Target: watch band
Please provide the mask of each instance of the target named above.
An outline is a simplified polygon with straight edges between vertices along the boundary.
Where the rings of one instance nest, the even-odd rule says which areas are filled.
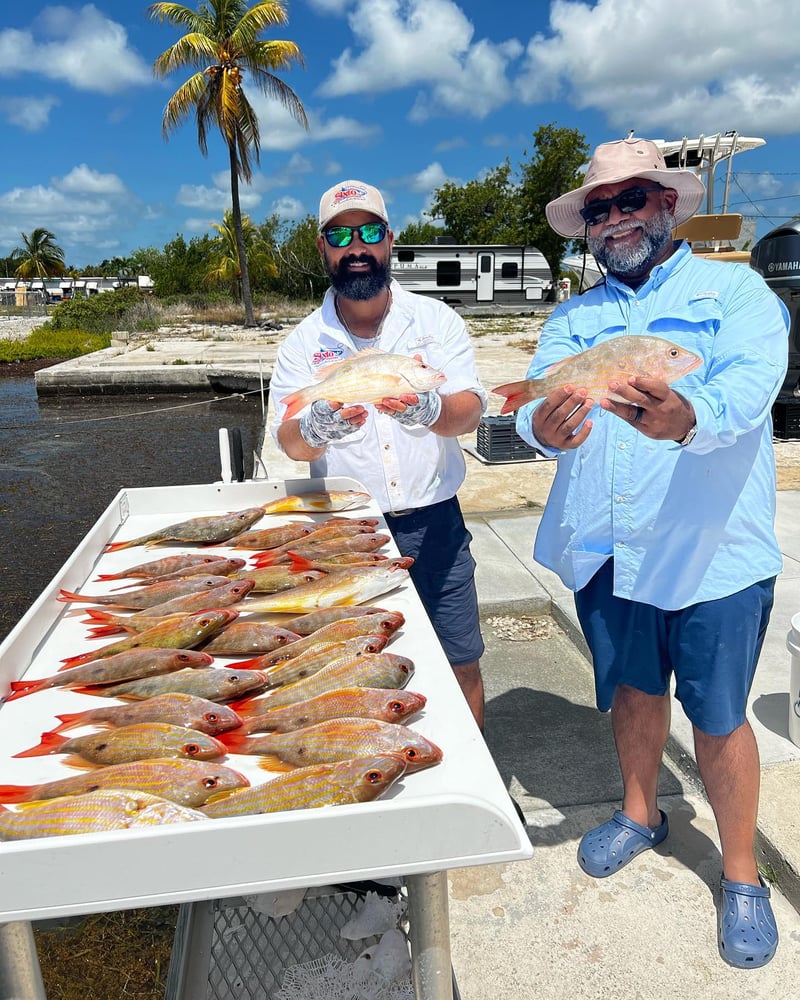
[[[697,426],[695,422],[689,429],[687,433],[683,439],[677,443],[681,446],[685,446],[689,444],[694,438],[697,432]]]

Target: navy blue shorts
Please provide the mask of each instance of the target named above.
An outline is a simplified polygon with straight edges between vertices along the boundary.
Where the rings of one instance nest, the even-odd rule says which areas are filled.
[[[610,710],[617,685],[625,685],[655,696],[663,695],[669,688],[671,674],[675,675],[676,693],[690,722],[707,735],[726,735],[744,723],[747,701],[772,607],[775,578],[767,579],[726,597],[671,611],[613,596],[613,559],[608,559],[586,586],[574,595],[580,624],[593,658],[597,707],[602,711]]]
[[[479,659],[485,650],[480,629],[477,595],[474,578],[475,563],[469,548],[472,538],[466,527],[457,497],[401,515],[384,515],[401,555],[413,557],[415,561],[410,570],[410,575],[451,666],[462,666]]]

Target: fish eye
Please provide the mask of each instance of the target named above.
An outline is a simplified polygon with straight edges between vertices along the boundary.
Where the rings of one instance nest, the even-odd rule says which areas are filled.
[[[108,748],[108,743],[109,742],[105,741],[104,742],[96,745],[95,747],[95,751],[103,751]]]
[[[213,711],[204,714],[203,718],[207,722],[213,723],[219,721],[219,715]]]
[[[670,357],[674,358],[678,357],[679,353],[679,351],[675,348],[671,348],[668,353]]]
[[[197,755],[200,751],[200,748],[197,743],[189,743],[184,745],[184,752],[189,756]]]
[[[409,760],[415,760],[418,756],[417,752],[414,748],[408,747],[405,752],[405,757]]]
[[[368,771],[365,776],[366,781],[371,784],[376,784],[382,780],[382,772],[376,769]]]
[[[218,779],[215,777],[208,777],[203,780],[202,784],[204,788],[209,789],[215,789],[218,785]]]
[[[402,713],[404,709],[404,706],[402,702],[396,700],[389,703],[389,707],[390,711],[396,714]]]

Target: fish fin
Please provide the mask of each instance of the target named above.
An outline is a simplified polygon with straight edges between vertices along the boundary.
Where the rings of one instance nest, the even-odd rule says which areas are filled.
[[[84,759],[76,754],[70,754],[63,757],[61,762],[67,766],[76,769],[86,771],[98,770],[98,766]]]
[[[495,394],[507,397],[499,413],[502,415],[515,410],[526,403],[538,398],[537,387],[544,380],[532,379],[503,384],[491,390]]]
[[[41,734],[41,739],[40,743],[28,749],[12,755],[15,758],[21,758],[47,755],[60,752],[60,747],[67,741],[66,737],[57,736],[54,732],[45,732]]]
[[[27,785],[0,785],[0,803],[22,803],[33,790],[37,786]]]
[[[105,550],[108,554],[109,553],[136,546],[143,543],[141,539],[135,539],[131,540],[114,542],[107,543]]]
[[[282,423],[295,417],[311,400],[308,399],[307,386],[306,388],[298,390],[282,398],[280,402],[286,405],[286,410],[282,418]]]
[[[315,568],[315,564],[306,558],[291,551],[285,553],[289,556],[291,564],[291,572],[300,572],[306,570],[311,570]]]
[[[243,748],[250,742],[248,736],[237,732],[226,732],[220,734],[216,737],[227,749],[231,753],[238,753],[243,752]]]
[[[263,661],[265,656],[270,654],[265,654],[242,661],[238,661],[233,663],[227,663],[226,666],[231,669],[252,670],[258,670],[263,669]]]
[[[97,638],[124,633],[127,631],[123,626],[116,624],[108,624],[110,625],[97,626],[88,630],[87,638]],[[88,620],[83,620],[83,624],[88,624]]]
[[[129,575],[125,572],[120,572],[116,573],[102,573],[93,579],[94,582],[123,579]]]
[[[273,754],[265,754],[260,756],[257,767],[264,770],[275,773],[282,773],[296,770],[295,766],[285,761]]]
[[[60,589],[59,593],[56,600],[63,603],[92,601],[94,598],[81,595],[81,594],[64,589]]]
[[[77,712],[75,713],[66,713],[55,716],[61,722],[50,731],[50,735],[61,733],[84,724],[86,712]],[[92,720],[92,724],[102,729],[112,728],[109,723],[102,721],[96,721]]]
[[[45,679],[33,681],[10,681],[11,693],[5,696],[2,700],[6,702],[20,698],[44,689],[48,686]]]

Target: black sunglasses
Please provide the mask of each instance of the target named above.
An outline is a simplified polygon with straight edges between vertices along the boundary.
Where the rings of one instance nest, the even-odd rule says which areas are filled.
[[[357,233],[364,244],[373,245],[381,242],[386,237],[387,225],[382,222],[371,222],[358,226],[337,226],[324,230],[323,235],[330,246],[336,248],[344,248],[351,244],[354,234]]]
[[[649,192],[665,190],[661,185],[654,186],[635,186],[624,190],[612,198],[600,199],[588,203],[578,211],[589,227],[601,224],[607,221],[612,207],[616,207],[621,214],[629,214],[641,210],[645,206]]]

